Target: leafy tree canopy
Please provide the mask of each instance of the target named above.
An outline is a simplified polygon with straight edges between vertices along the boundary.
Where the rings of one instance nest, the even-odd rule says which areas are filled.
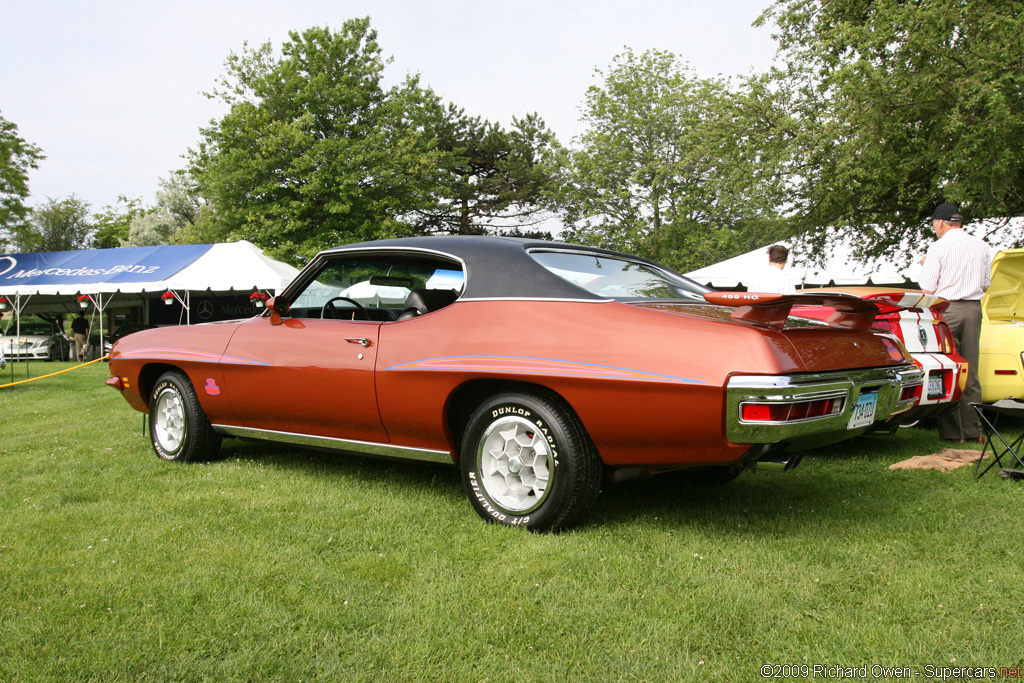
[[[987,232],[996,240],[1019,243],[1022,238],[1007,227],[1008,218],[1024,215],[1024,79],[1024,3],[951,0],[781,0],[763,14],[759,22],[776,24],[780,66],[774,72],[775,85],[788,96],[801,126],[795,146],[798,161],[792,204],[801,227],[814,230],[820,247],[826,240],[824,226],[835,226],[839,240],[852,238],[863,255],[906,255],[904,245],[932,235],[928,215],[942,201],[958,202],[968,220],[987,220]]]
[[[29,196],[28,181],[29,170],[38,167],[38,162],[45,158],[40,149],[19,136],[17,126],[0,115],[0,254],[5,250],[6,240],[10,238],[11,231],[22,223],[28,213],[28,209],[24,204],[24,200]]]
[[[91,220],[89,204],[73,194],[69,197],[64,199],[47,198],[43,204],[32,209],[28,222],[13,229],[12,249],[17,253],[67,251],[89,248],[92,243],[91,237],[94,227]]]
[[[156,205],[131,217],[128,232],[119,244],[124,247],[149,246],[175,243],[190,242],[198,224],[207,210],[204,201],[195,193],[195,189],[190,177],[184,173],[178,173],[160,181],[161,189],[156,192]]]
[[[381,76],[387,64],[368,19],[347,20],[338,33],[322,27],[291,34],[277,57],[269,44],[230,55],[218,89],[210,95],[231,106],[228,114],[202,131],[203,139],[188,157],[197,192],[209,203],[209,211],[178,237],[186,241],[247,238],[280,258],[300,263],[322,248],[363,240],[426,233],[477,233],[530,225],[539,213],[539,202],[552,174],[545,161],[554,139],[536,114],[514,120],[511,130],[466,114],[454,105],[446,105],[413,75],[397,86],[385,90]]]
[[[128,239],[131,224],[133,219],[144,214],[146,210],[142,205],[141,199],[129,199],[124,196],[120,196],[115,206],[105,206],[103,210],[94,214],[92,219],[95,230],[93,237],[93,247],[100,249],[121,247],[123,241]]]
[[[444,106],[429,106],[424,109],[423,122],[432,135],[435,147],[441,153],[434,202],[416,212],[410,219],[418,231],[430,233],[471,234],[518,231],[524,226],[534,225],[548,216],[542,206],[553,177],[552,152],[558,143],[541,118],[534,113],[514,120],[510,130],[480,118],[467,116],[462,108],[451,104]]]
[[[773,239],[783,226],[774,209],[783,201],[786,158],[785,134],[789,124],[764,83],[753,78],[737,90],[721,79],[700,79],[671,53],[651,50],[638,56],[630,50],[616,58],[607,72],[597,71],[602,83],[589,88],[583,108],[586,130],[576,141],[576,150],[563,150],[560,204],[569,239],[638,253],[683,269],[700,267]]]
[[[292,34],[276,58],[269,43],[229,56],[220,88],[210,95],[230,105],[230,113],[203,130],[201,144],[190,152],[190,170],[200,193],[215,209],[206,233],[223,239],[248,238],[275,255],[298,263],[320,249],[364,239],[411,234],[414,229],[400,218],[429,204],[440,155],[414,117],[433,96],[419,87],[414,77],[385,92],[380,79],[386,64],[368,19],[347,20],[339,33],[320,27]]]

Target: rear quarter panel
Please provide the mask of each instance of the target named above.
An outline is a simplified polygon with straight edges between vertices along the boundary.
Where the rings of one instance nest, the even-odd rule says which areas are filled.
[[[411,321],[386,324],[381,327],[376,383],[381,416],[393,443],[424,448],[457,448],[458,435],[448,434],[445,445],[435,441],[444,430],[448,400],[459,386],[480,379],[526,382],[549,388],[563,397],[578,415],[608,465],[706,463],[736,460],[747,448],[724,441],[724,386],[730,374],[773,374],[803,370],[798,352],[784,334],[728,323],[612,302],[464,301]],[[809,334],[808,343],[819,343],[831,362],[839,362],[841,354],[827,349],[827,335]]]

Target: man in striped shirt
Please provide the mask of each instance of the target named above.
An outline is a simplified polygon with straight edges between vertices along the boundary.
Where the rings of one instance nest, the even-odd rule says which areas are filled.
[[[977,414],[970,404],[981,401],[981,387],[978,375],[979,350],[982,315],[980,301],[990,282],[990,248],[984,241],[962,230],[962,218],[956,205],[944,203],[937,207],[932,217],[934,229],[939,239],[928,248],[920,278],[920,285],[925,293],[937,295],[951,301],[945,313],[958,351],[968,362],[968,378],[959,406],[939,420],[939,434],[941,438],[954,441],[978,441],[982,439],[982,428]]]

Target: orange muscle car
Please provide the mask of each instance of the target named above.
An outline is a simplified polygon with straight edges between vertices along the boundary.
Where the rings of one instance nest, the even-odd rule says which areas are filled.
[[[215,456],[223,437],[249,437],[364,454],[458,464],[471,504],[485,520],[543,531],[560,529],[580,519],[594,503],[605,472],[628,468],[648,470],[690,469],[695,477],[724,483],[749,467],[791,468],[802,450],[850,438],[910,407],[920,394],[924,376],[897,342],[869,331],[878,308],[856,297],[832,294],[789,296],[711,291],[651,261],[601,249],[518,238],[453,236],[394,239],[345,246],[320,252],[259,316],[244,320],[141,331],[118,340],[110,353],[110,385],[120,390],[133,408],[149,414],[153,448],[163,459],[187,461]],[[833,307],[829,321],[799,320],[788,315],[794,303]]]

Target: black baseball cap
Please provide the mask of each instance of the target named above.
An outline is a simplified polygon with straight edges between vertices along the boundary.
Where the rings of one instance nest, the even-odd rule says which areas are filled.
[[[962,223],[962,217],[957,206],[951,203],[943,203],[938,206],[933,213],[932,220],[941,220],[953,223]]]

